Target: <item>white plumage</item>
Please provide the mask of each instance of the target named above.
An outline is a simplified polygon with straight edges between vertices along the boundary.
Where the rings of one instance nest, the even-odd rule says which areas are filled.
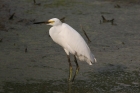
[[[69,66],[69,81],[71,80],[72,76],[72,67],[69,55],[70,53],[74,55],[74,60],[76,64],[76,70],[72,80],[73,82],[76,76],[79,71],[79,66],[77,60],[78,58],[81,61],[85,61],[90,65],[92,65],[93,62],[96,62],[96,60],[94,56],[91,52],[88,46],[85,41],[79,33],[70,26],[68,24],[64,23],[62,23],[59,19],[55,18],[50,19],[49,21],[45,22],[37,22],[33,24],[39,24],[44,23],[48,25],[51,25],[52,26],[49,31],[49,33],[54,42],[55,42],[64,48],[64,50],[66,53],[68,58]]]
[[[62,23],[59,19],[55,18],[53,18],[49,20],[50,24],[48,24],[54,26],[50,28],[49,33],[54,42],[55,42],[64,48],[64,49],[68,56],[69,54],[70,53],[76,56],[76,58],[77,58],[81,61],[85,61],[90,65],[92,65],[93,62],[96,62],[96,60],[94,56],[91,52],[88,46],[85,41],[79,33],[70,26],[68,24],[64,23]]]

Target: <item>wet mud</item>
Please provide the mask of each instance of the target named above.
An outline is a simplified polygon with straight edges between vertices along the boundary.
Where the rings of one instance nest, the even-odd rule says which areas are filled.
[[[140,56],[139,58],[140,50],[140,26],[139,28],[140,20],[140,6],[138,5],[139,1],[137,0],[130,0],[128,1],[124,0],[123,3],[113,0],[98,0],[100,1],[94,0],[73,0],[69,1],[61,0],[26,0],[22,1],[10,0],[1,0],[0,3],[0,93],[113,93],[111,92],[120,93],[140,93]],[[78,61],[80,68],[79,74],[77,76],[74,83],[68,82],[69,69],[66,55],[63,49],[59,45],[55,44],[49,36],[49,30],[50,26],[42,25],[36,25],[32,23],[40,21],[46,21],[49,19],[54,17],[59,18],[65,17],[65,22],[74,28],[84,37],[96,58],[98,62],[90,66],[86,62],[82,62]],[[81,25],[89,38],[91,42],[89,44],[87,38],[82,30]],[[73,70],[75,70],[75,65],[73,56],[71,56]]]

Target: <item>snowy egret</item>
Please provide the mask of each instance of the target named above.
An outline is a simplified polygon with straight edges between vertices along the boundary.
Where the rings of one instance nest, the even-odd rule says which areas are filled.
[[[40,24],[44,23],[48,25],[51,25],[52,26],[49,31],[49,34],[53,40],[55,42],[61,46],[62,46],[67,55],[68,60],[69,64],[69,81],[71,81],[71,78],[73,82],[79,70],[79,66],[77,62],[77,58],[78,59],[81,61],[86,61],[89,65],[93,65],[91,64],[97,61],[96,60],[94,56],[90,50],[90,49],[85,41],[79,33],[70,26],[68,24],[64,23],[63,23],[57,18],[53,18],[47,21],[41,22],[36,22],[33,24]],[[74,75],[72,79],[72,67],[70,59],[70,53],[74,55],[74,60],[76,64],[76,70]]]

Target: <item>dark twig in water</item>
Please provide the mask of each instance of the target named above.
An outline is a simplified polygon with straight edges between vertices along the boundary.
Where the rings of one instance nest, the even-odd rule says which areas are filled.
[[[28,51],[26,46],[25,51],[25,53]]]
[[[106,22],[106,20],[104,16],[102,15],[103,22]]]
[[[126,45],[124,44],[126,43],[122,42],[123,45]]]
[[[42,56],[42,59],[46,57],[47,56]]]
[[[36,4],[36,0],[32,0],[34,1],[34,4]]]
[[[0,41],[1,43],[3,40],[3,38],[1,38]]]
[[[15,14],[14,12],[9,18],[9,20],[12,20]]]
[[[65,21],[65,17],[64,17],[60,19],[63,24]]]
[[[103,23],[108,22],[113,22],[114,20],[115,19],[107,20],[102,14]]]
[[[117,4],[117,5],[114,6],[114,8],[121,8],[121,6]]]
[[[34,1],[34,5],[41,5],[41,3],[36,3],[36,0],[32,0]]]
[[[103,23],[111,22],[112,25],[117,25],[115,24],[114,23],[114,19],[108,20],[102,15]],[[100,23],[101,25],[101,21],[100,19]]]
[[[85,35],[88,40],[89,44],[91,41],[83,28],[82,24],[81,26],[81,30],[82,29]]]

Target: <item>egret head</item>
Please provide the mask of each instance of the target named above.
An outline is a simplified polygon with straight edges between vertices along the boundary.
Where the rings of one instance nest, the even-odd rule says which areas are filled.
[[[50,25],[54,26],[62,24],[62,22],[57,18],[53,18],[49,20],[48,19],[48,24],[46,25]]]
[[[53,26],[61,25],[63,23],[57,18],[53,18],[47,21],[41,22],[36,22],[33,24],[45,24]]]

